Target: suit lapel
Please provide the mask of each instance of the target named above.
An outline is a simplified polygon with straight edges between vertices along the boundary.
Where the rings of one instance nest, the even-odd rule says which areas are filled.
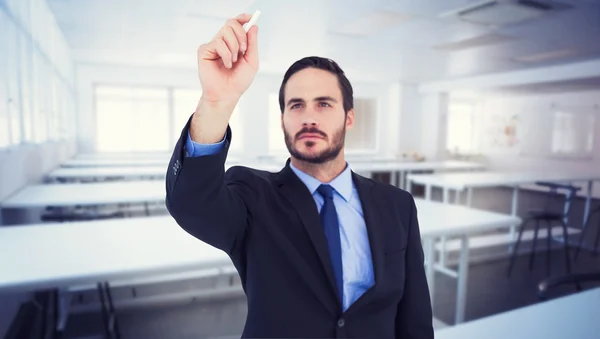
[[[304,227],[310,238],[316,252],[320,260],[322,268],[325,273],[329,286],[329,291],[332,296],[337,296],[336,287],[333,270],[331,266],[331,261],[328,250],[327,242],[313,197],[302,181],[293,172],[289,166],[289,160],[285,167],[279,174],[277,181],[278,187],[281,194],[290,204],[296,211]],[[341,307],[341,301],[339,301],[339,307]]]
[[[379,199],[373,191],[374,186],[371,181],[352,172],[353,181],[361,201],[369,242],[374,271],[375,284],[369,289],[351,305],[347,312],[353,312],[360,307],[369,303],[375,293],[379,283],[383,280],[384,274],[384,262],[385,258],[384,239],[384,224],[381,219],[381,215],[377,212]]]

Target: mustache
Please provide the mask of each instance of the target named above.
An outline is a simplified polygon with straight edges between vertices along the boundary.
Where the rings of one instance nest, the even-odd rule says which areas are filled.
[[[322,137],[327,138],[327,136],[325,133],[314,127],[310,128],[306,128],[306,127],[302,129],[296,134],[295,138],[298,139],[301,135],[306,133],[315,134],[321,135]]]

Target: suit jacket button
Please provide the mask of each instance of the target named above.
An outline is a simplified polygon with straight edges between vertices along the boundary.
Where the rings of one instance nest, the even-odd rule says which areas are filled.
[[[345,320],[342,318],[340,318],[337,323],[338,327],[342,328],[343,327],[345,326]]]

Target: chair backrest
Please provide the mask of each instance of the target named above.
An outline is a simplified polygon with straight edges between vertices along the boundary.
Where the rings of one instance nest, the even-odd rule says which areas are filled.
[[[548,197],[543,209],[547,211],[552,208],[551,203],[553,198],[557,193],[564,197],[564,203],[568,203],[569,208],[566,212],[567,215],[571,208],[573,199],[577,196],[577,192],[581,190],[581,187],[579,187],[572,185],[549,182],[537,181],[539,182],[534,183],[539,186],[545,187],[549,189],[549,193],[552,193]]]

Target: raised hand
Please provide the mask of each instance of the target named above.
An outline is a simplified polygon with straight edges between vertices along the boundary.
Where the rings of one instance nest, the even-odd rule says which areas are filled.
[[[253,25],[247,34],[242,26],[251,19],[251,14],[241,14],[236,17],[228,20],[210,42],[202,45],[198,48],[198,73],[203,92],[202,99],[208,102],[218,102],[237,101],[248,88],[252,82],[257,72],[259,64],[257,39],[258,27]]]

